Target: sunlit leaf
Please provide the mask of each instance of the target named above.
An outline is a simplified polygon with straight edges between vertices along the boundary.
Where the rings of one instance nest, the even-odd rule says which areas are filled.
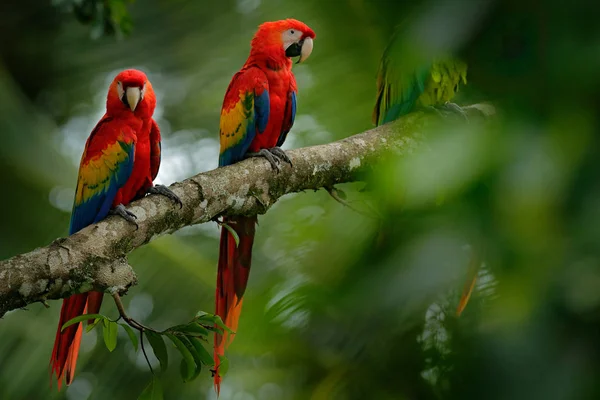
[[[102,321],[104,325],[103,332],[103,336],[106,347],[111,353],[116,347],[117,341],[118,325],[117,323],[106,319]]]
[[[138,340],[137,336],[133,330],[130,326],[126,324],[120,323],[119,325],[124,328],[129,337],[136,352],[137,352],[138,348]]]
[[[223,377],[226,375],[229,369],[229,361],[227,357],[219,355],[220,362],[219,369],[218,371],[220,376]]]
[[[210,314],[204,311],[198,311],[196,315],[195,316],[196,319],[200,319],[205,316],[208,315],[212,316],[214,314]]]
[[[152,348],[156,357],[159,361],[161,366],[161,370],[164,371],[167,369],[168,363],[168,355],[165,343],[163,338],[160,334],[153,332],[149,331],[145,331],[146,337]]]
[[[137,399],[139,400],[163,400],[163,391],[161,383],[157,377],[153,377],[152,381],[148,384],[144,390]]]
[[[94,323],[88,324],[88,326],[86,328],[86,332],[89,332],[95,328],[102,319],[98,318],[95,318],[93,322]]]
[[[100,314],[84,314],[79,316],[78,316],[68,321],[62,326],[61,331],[70,326],[83,321],[93,319],[100,319],[105,320],[108,318]]]

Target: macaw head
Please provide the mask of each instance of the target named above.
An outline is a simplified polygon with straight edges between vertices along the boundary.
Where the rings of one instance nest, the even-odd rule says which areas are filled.
[[[278,63],[286,63],[293,57],[298,57],[298,63],[302,62],[310,56],[313,48],[313,40],[316,36],[313,30],[309,28],[306,24],[294,19],[287,19],[278,21],[264,23],[260,25],[252,41],[251,55],[260,57],[264,57],[273,62]]]
[[[148,118],[152,116],[156,105],[156,98],[151,84],[144,73],[138,70],[133,69],[129,69],[121,72],[117,75],[110,86],[107,98],[107,113],[113,115],[127,113],[132,113],[141,118]]]

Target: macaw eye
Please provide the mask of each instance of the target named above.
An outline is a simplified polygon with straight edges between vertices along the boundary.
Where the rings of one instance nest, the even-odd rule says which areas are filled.
[[[293,30],[294,29],[290,30],[290,34],[292,34],[292,35],[296,32]]]

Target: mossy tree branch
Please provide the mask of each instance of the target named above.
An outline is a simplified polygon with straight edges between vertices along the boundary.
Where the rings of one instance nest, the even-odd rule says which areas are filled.
[[[49,299],[65,298],[73,294],[93,290],[123,294],[136,282],[135,274],[127,262],[126,254],[163,234],[171,233],[185,226],[208,222],[219,216],[249,215],[264,214],[278,199],[286,194],[313,189],[330,188],[337,184],[358,181],[373,168],[378,158],[389,152],[401,155],[416,149],[422,141],[427,126],[439,118],[433,113],[415,112],[393,123],[328,144],[288,151],[294,167],[284,165],[280,174],[276,173],[265,160],[254,158],[229,166],[202,173],[170,186],[183,202],[181,209],[165,197],[152,195],[131,203],[129,208],[138,218],[139,229],[119,217],[112,216],[69,237],[58,239],[47,246],[0,262],[0,317],[9,311]],[[490,114],[480,107],[470,106],[469,114]]]

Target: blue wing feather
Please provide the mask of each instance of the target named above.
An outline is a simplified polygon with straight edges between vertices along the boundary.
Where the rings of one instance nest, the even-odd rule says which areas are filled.
[[[267,126],[269,117],[270,107],[270,100],[268,91],[264,90],[260,95],[254,97],[254,107],[256,119],[256,127],[259,133],[263,133]]]
[[[266,78],[263,72],[256,68],[250,68],[239,73],[234,76],[226,94],[225,103],[229,101],[230,107],[221,114],[220,132],[221,150],[219,157],[219,166],[229,165],[243,160],[249,148],[257,133],[265,132],[269,120],[270,106],[270,100]]]
[[[285,114],[286,120],[284,123],[282,131],[278,139],[276,146],[280,147],[283,145],[289,132],[294,124],[297,106],[296,95],[296,91],[290,91],[288,97],[288,101],[286,104],[286,110]]]
[[[100,165],[106,170],[88,173],[88,169],[96,168],[89,163],[81,165],[78,179],[76,196],[71,217],[69,234],[73,234],[87,226],[103,219],[107,216],[118,191],[128,180],[132,172],[134,159],[134,144],[119,141],[118,144],[123,151],[119,160],[109,159],[112,155],[103,153],[99,156],[104,159]],[[83,159],[87,158],[84,152]]]

